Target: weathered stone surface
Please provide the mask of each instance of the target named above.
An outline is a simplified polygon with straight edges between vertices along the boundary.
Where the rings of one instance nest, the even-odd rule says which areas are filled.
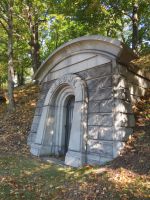
[[[98,139],[99,131],[99,126],[88,126],[88,138],[93,139]]]
[[[130,94],[135,95],[140,97],[145,95],[146,91],[147,90],[143,88],[136,85],[134,85],[130,83],[129,84],[129,88]]]
[[[129,101],[131,101],[130,94],[129,90],[124,88],[116,90],[113,91],[114,97],[115,98],[121,99],[127,101],[131,102]]]
[[[35,142],[36,132],[33,132],[31,130],[27,140],[27,144],[30,145],[34,143]]]
[[[110,75],[112,72],[112,68],[111,63],[110,63],[103,65],[94,67],[94,68],[83,71],[78,73],[79,75],[80,76],[84,79],[86,80],[99,77]]]
[[[113,124],[113,119],[112,114],[104,114],[97,113],[93,114],[89,114],[88,119],[88,125],[98,125],[111,127]]]
[[[98,154],[92,153],[88,153],[87,156],[87,163],[93,165],[94,165],[98,164],[99,166],[100,162],[100,155]]]
[[[126,66],[120,65],[118,65],[119,69],[119,73],[126,77],[128,81],[129,82],[134,84],[135,85],[140,86],[144,88],[146,88],[150,87],[150,81],[147,80],[140,72],[140,70],[139,70],[136,72],[135,73],[133,69],[133,71],[131,70],[129,71]]]
[[[76,152],[69,150],[66,155],[65,160],[65,164],[68,165],[75,167],[79,167],[83,165],[85,162],[85,154],[84,154],[81,152]]]
[[[114,89],[127,88],[128,88],[128,82],[124,76],[120,75],[113,75],[113,83]]]
[[[110,59],[105,57],[105,56],[98,54],[99,55],[95,55],[89,59],[84,60],[80,62],[78,62],[74,65],[71,64],[73,63],[68,63],[68,66],[61,66],[61,69],[57,70],[53,72],[51,71],[47,76],[44,81],[47,81],[57,79],[62,76],[66,75],[67,74],[74,74],[81,71],[96,67],[97,66],[99,66],[105,64],[110,63]],[[59,64],[58,62],[57,64]]]
[[[32,123],[31,130],[31,132],[35,132],[36,133],[37,132],[38,124],[39,123]]]
[[[107,141],[112,140],[113,140],[113,127],[99,127],[99,139],[102,140],[107,140],[105,141],[109,140]]]
[[[113,107],[112,103],[113,105],[113,100],[111,99],[107,99],[109,100],[104,100],[100,101],[99,108],[100,108],[100,112],[112,112],[112,107]]]
[[[42,92],[39,99],[44,101],[46,96],[46,94],[42,94]]]
[[[113,158],[115,158],[120,155],[121,150],[122,150],[125,145],[125,143],[120,141],[114,141],[113,144]]]
[[[114,116],[114,123],[115,127],[134,127],[135,125],[135,119],[133,114],[129,114],[119,113],[115,113]]]
[[[33,120],[33,124],[38,124],[40,120],[40,116],[34,116]]]
[[[112,77],[111,76],[107,76],[107,77],[98,78],[93,80],[92,78],[92,80],[88,80],[87,83],[89,91],[90,90],[98,90],[102,88],[105,88],[113,86],[112,85]]]
[[[132,84],[130,85],[135,85],[137,87],[139,86],[145,88],[149,88],[150,86],[150,81],[147,80],[144,76],[142,77],[140,73],[140,70],[135,73],[133,69],[133,71],[129,71],[126,66],[120,65],[118,65],[119,69],[119,73],[125,77],[126,77],[127,82],[130,83]]]
[[[126,141],[131,134],[133,133],[133,129],[132,128],[122,127],[114,127],[113,140],[116,141]]]
[[[50,80],[52,81],[42,82],[41,88],[41,92],[47,92],[55,80]]]
[[[71,67],[69,66],[73,67],[73,65],[77,65],[76,66],[80,64],[81,63],[83,64],[84,62],[89,61],[94,58],[95,61],[96,57],[95,53],[88,52],[86,53],[82,53],[74,54],[65,59],[64,59],[55,66],[51,71],[52,72],[54,72],[60,70],[64,68]]]
[[[98,102],[94,101],[89,102],[88,108],[88,112],[91,113],[99,113],[97,112],[102,113],[108,113],[112,112],[112,106],[113,100],[111,99],[106,100],[108,99],[105,100],[97,101]]]
[[[131,103],[123,100],[118,99],[114,99],[114,111],[117,112],[128,113],[132,113],[132,108]]]
[[[111,161],[112,159],[113,161],[113,157],[106,157],[100,156],[100,164],[106,164],[106,163]]]
[[[130,94],[132,95],[130,95],[131,100],[131,104],[133,104],[139,101],[140,101],[140,97],[135,95]]]
[[[106,141],[109,140],[107,141],[113,140],[113,127],[109,127],[93,126],[88,126],[88,132],[89,138],[93,139],[106,140]]]
[[[112,156],[113,154],[113,142],[105,142],[94,140],[88,140],[87,149],[88,152],[93,153],[97,153],[103,156],[105,155],[106,156]]]
[[[44,101],[44,99],[40,100],[39,99],[36,106],[39,107],[43,107]]]
[[[88,111],[89,113],[93,113],[100,112],[99,107],[99,102],[93,101],[92,101],[88,103]]]
[[[131,135],[133,133],[133,129],[132,128],[120,127],[110,127],[94,126],[88,126],[88,136],[90,139],[94,139],[108,141],[126,141],[130,134]]]
[[[112,96],[112,88],[106,88],[108,89],[103,89],[97,90],[99,91],[93,90],[89,91],[89,101],[95,101],[93,100],[98,101],[105,99],[110,99]]]
[[[35,111],[35,115],[37,116],[41,115],[42,111],[42,107],[37,107]]]

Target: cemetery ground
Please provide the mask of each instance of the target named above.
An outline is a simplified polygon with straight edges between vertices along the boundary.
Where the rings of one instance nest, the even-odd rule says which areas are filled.
[[[69,167],[43,162],[39,158],[31,156],[27,143],[27,137],[30,129],[39,92],[38,86],[34,85],[26,85],[28,86],[17,88],[15,91],[16,111],[10,114],[7,111],[6,105],[0,105],[0,200],[14,200],[19,199],[34,200],[52,200],[56,199],[65,200],[102,200],[117,200],[138,199],[142,200],[150,198],[150,95],[150,91],[147,92],[147,96],[142,98],[133,108],[135,112],[136,120],[136,127],[133,136],[129,138],[129,139],[124,150],[121,154],[121,156],[103,166],[97,166],[93,167],[88,165],[77,169]]]

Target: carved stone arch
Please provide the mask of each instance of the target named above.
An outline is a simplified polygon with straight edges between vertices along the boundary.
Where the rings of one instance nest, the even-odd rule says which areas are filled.
[[[69,143],[68,151],[65,158],[65,164],[78,167],[85,163],[86,158],[85,157],[86,147],[87,125],[87,105],[88,101],[87,96],[87,90],[86,83],[78,76],[74,74],[68,74],[56,80],[53,84],[49,90],[45,99],[44,105],[36,136],[35,143],[31,146],[31,150],[32,154],[36,155],[53,154],[59,154],[61,151],[63,146],[62,144],[64,131],[63,126],[63,122],[65,113],[64,108],[69,97],[69,96],[74,95],[75,99],[75,103],[74,105],[72,125]]]

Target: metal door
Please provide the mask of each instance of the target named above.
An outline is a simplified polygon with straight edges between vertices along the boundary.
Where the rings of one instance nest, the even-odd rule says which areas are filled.
[[[66,108],[66,127],[65,142],[65,153],[67,153],[68,149],[70,136],[72,123],[73,115],[74,105],[75,99],[74,95],[73,97],[72,95],[68,101]]]

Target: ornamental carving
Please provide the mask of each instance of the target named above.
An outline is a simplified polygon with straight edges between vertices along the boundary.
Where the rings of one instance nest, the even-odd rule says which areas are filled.
[[[84,95],[86,95],[84,98],[86,98],[87,95],[86,91],[85,93],[86,89],[86,83],[78,76],[74,74],[67,74],[69,75],[65,75],[59,79],[58,79],[54,82],[49,90],[45,101],[45,105],[48,105],[53,95],[58,89],[59,88],[64,85],[68,85],[72,87],[71,88],[75,91],[76,88],[81,87],[84,91],[83,90]]]

